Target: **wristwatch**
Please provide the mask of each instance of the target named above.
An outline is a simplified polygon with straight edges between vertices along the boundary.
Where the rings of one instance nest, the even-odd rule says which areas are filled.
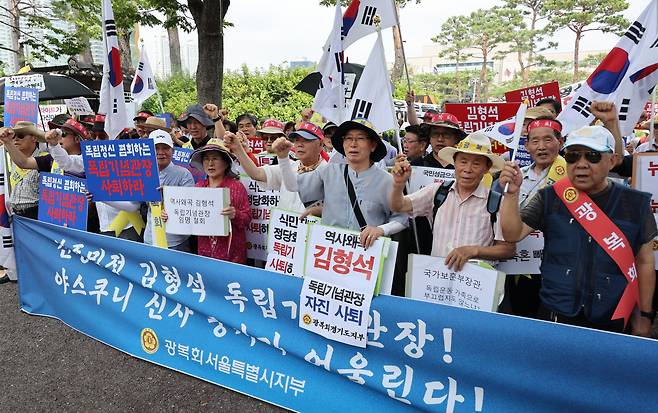
[[[648,318],[653,322],[656,317],[657,312],[655,309],[648,312],[642,311],[640,311],[641,318],[642,317]]]
[[[216,123],[221,120],[222,120],[221,116],[218,116],[214,118],[211,120],[215,123]]]

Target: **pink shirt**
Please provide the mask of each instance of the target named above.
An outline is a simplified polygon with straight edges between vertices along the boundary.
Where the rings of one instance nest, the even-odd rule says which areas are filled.
[[[446,257],[454,248],[471,245],[486,246],[493,246],[494,239],[503,240],[499,218],[495,225],[495,235],[491,224],[490,215],[486,208],[489,191],[481,182],[477,189],[463,201],[455,189],[456,183],[451,187],[446,199],[434,218],[432,256]],[[433,211],[435,194],[441,183],[434,183],[408,196],[412,204],[412,217],[425,216],[432,222],[431,216]]]

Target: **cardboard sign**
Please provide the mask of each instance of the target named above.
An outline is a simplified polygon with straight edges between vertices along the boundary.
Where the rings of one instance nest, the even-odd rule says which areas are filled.
[[[304,257],[308,226],[308,222],[316,223],[321,220],[316,217],[310,216],[303,219],[300,218],[300,213],[278,209],[272,209],[269,224],[269,230],[267,242],[267,248],[268,254],[265,269],[271,271],[298,277],[302,277],[304,272]]]
[[[413,193],[425,187],[434,183],[441,183],[454,180],[454,170],[428,167],[412,166],[412,173],[409,182],[409,193]]]
[[[516,244],[516,252],[514,257],[506,260],[500,260],[497,266],[497,269],[507,274],[541,274],[540,267],[542,260],[544,244],[544,239],[542,231],[533,231],[525,238]]]
[[[520,103],[468,103],[458,104],[450,103],[445,105],[445,111],[456,116],[462,129],[467,133],[471,133],[478,130],[483,129],[490,125],[515,116],[519,107]]]
[[[39,94],[38,89],[10,87],[6,86],[4,90],[4,121],[5,127],[14,127],[18,121],[26,121],[37,124],[39,116],[38,100]]]
[[[632,187],[641,191],[647,192],[651,194],[651,206],[657,225],[658,223],[658,153],[654,152],[646,152],[644,153],[635,153],[633,156],[633,164]],[[653,240],[653,248],[656,260],[655,269],[658,270],[658,237]]]
[[[306,277],[301,290],[299,307],[300,309],[299,326],[304,329],[315,333],[332,340],[354,346],[365,348],[368,336],[368,317],[372,296],[368,293],[339,286],[323,281]]]
[[[210,236],[228,236],[230,231],[230,220],[225,216],[221,214],[222,209],[230,205],[230,192],[228,188],[205,188],[170,186],[165,186],[163,192],[164,208],[168,215],[168,219],[165,225],[166,232],[172,234]]]
[[[551,82],[546,84],[536,85],[511,91],[505,93],[506,102],[522,102],[531,107],[535,106],[538,101],[545,98],[552,98],[559,102],[561,101],[561,96],[558,82]]]
[[[158,170],[156,161],[154,144],[152,139],[134,139],[128,140],[82,141],[82,153],[89,191],[93,194],[95,201],[119,201],[123,200],[136,201],[160,201],[161,197]]]
[[[389,252],[384,250],[385,240],[382,236],[366,251],[359,243],[359,232],[340,228],[317,224],[310,226],[307,238],[307,244],[305,256],[304,276],[328,282],[332,284],[354,290],[373,294],[379,275],[382,270],[384,260]]]
[[[86,230],[87,224],[88,203],[85,191],[86,187],[85,180],[77,178],[55,174],[45,173],[41,173],[39,177],[40,181],[39,186],[39,212],[38,217],[39,221],[46,222],[58,225],[81,230]]]
[[[75,116],[84,115],[95,115],[87,99],[83,97],[78,97],[76,98],[68,99],[64,99],[66,105],[71,115]]]
[[[409,254],[409,270],[407,274],[406,297],[464,308],[487,311],[496,311],[504,292],[505,274],[492,269],[485,268],[469,262],[459,272],[448,269],[444,264],[445,258],[423,255]]]
[[[39,105],[40,115],[38,119],[37,127],[42,130],[48,131],[50,128],[47,123],[50,122],[58,115],[67,113],[67,105]]]
[[[44,78],[43,74],[32,74],[30,75],[13,76],[6,79],[5,87],[26,88],[36,89],[38,92],[45,91],[46,89]]]
[[[246,175],[241,175],[240,179],[247,191],[252,216],[252,220],[247,228],[247,257],[252,259],[267,260],[267,246],[268,228],[271,209],[278,205],[280,195],[278,191],[265,191],[261,189],[257,182]]]

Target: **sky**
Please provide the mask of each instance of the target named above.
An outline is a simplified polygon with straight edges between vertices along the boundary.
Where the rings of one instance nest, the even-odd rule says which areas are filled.
[[[235,26],[225,29],[225,68],[231,70],[239,69],[244,64],[251,68],[267,67],[289,61],[302,60],[318,61],[320,57],[322,46],[331,30],[334,8],[320,6],[318,0],[233,0],[225,18]],[[431,38],[440,34],[440,27],[449,16],[468,14],[480,8],[489,8],[503,2],[495,0],[469,0],[463,1],[423,0],[419,5],[412,1],[401,10],[400,21],[407,57],[420,56],[422,46],[432,44]],[[586,34],[580,50],[605,50],[613,47],[617,39],[616,35],[595,33]],[[357,42],[346,51],[350,62],[365,63],[376,36],[372,35]],[[557,51],[573,51],[574,34],[564,29],[552,39],[559,43]],[[649,0],[629,0],[629,8],[624,14],[631,22],[649,4]],[[394,59],[391,29],[382,31],[388,62]]]

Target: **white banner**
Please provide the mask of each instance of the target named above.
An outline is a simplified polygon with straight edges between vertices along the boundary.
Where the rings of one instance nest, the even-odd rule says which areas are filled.
[[[29,75],[25,75],[13,76],[6,79],[5,86],[25,88],[33,88],[39,90],[40,92],[46,90],[46,88],[43,74],[33,74]]]
[[[651,206],[657,225],[658,223],[658,152],[646,152],[644,153],[638,153],[634,154],[632,185],[634,188],[651,194]],[[658,270],[658,238],[654,238],[653,247],[655,258],[655,269]]]
[[[269,232],[267,242],[267,248],[268,254],[265,269],[271,271],[302,278],[304,269],[304,258],[308,226],[308,222],[320,222],[319,218],[311,216],[304,219],[300,219],[300,213],[278,209],[272,209],[269,224]]]
[[[497,266],[497,269],[507,274],[541,274],[540,267],[542,261],[542,257],[544,245],[544,239],[542,231],[533,231],[524,239],[517,243],[515,256],[507,260],[500,260]]]
[[[412,173],[409,182],[409,190],[411,194],[425,187],[434,183],[438,183],[440,184],[446,181],[454,181],[454,169],[445,169],[428,167],[412,166]]]
[[[447,268],[444,263],[445,258],[423,255],[409,254],[409,270],[407,276],[406,297],[464,308],[486,311],[496,311],[504,293],[505,273],[483,267],[469,262],[463,267],[462,271],[454,271]]]
[[[48,123],[54,119],[58,115],[62,114],[66,114],[67,110],[67,105],[39,105],[40,115],[38,121],[37,128],[46,131],[50,130]]]
[[[208,236],[228,236],[230,232],[230,220],[225,216],[221,214],[222,209],[230,205],[230,193],[228,188],[205,188],[170,186],[165,186],[163,194],[165,210],[169,216],[165,226],[166,233],[173,234]]]
[[[247,257],[263,261],[267,260],[267,244],[268,228],[270,217],[270,211],[278,205],[280,195],[278,191],[265,191],[261,189],[257,182],[245,175],[240,175],[241,182],[246,188],[250,205],[252,219],[250,224],[247,229]]]

